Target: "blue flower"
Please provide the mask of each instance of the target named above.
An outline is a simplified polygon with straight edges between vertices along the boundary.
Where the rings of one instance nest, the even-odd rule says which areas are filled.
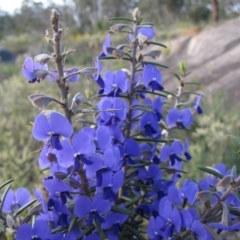
[[[192,125],[193,121],[193,116],[190,110],[187,108],[180,110],[177,109],[177,108],[173,108],[169,110],[167,115],[166,117],[166,121],[169,127],[176,127],[174,126],[180,127],[185,129],[186,128]]]
[[[34,121],[34,126],[32,132],[33,136],[38,140],[45,142],[48,145],[58,150],[62,150],[62,146],[60,142],[60,137],[62,136],[66,138],[69,138],[72,134],[73,130],[72,126],[66,117],[61,114],[56,112],[52,112],[48,117],[43,114],[38,114]]]
[[[146,64],[145,66],[144,64],[144,68],[142,73],[142,77],[144,84],[146,87],[150,87],[152,90],[153,91],[157,90],[160,91],[164,89],[161,84],[162,82],[162,77],[161,73],[156,66],[150,64]]]
[[[127,91],[128,87],[128,83],[125,72],[121,70],[118,70],[115,74],[111,71],[106,72],[104,78],[104,83],[105,87],[104,88],[104,92],[107,96],[112,97],[119,97],[119,92],[124,93]]]
[[[47,222],[41,220],[37,220],[34,224],[34,225],[32,228],[30,224],[26,223],[22,225],[17,229],[16,236],[16,240],[30,240],[34,239],[45,240],[51,240],[52,235],[51,232],[50,228]]]
[[[87,225],[90,226],[92,223],[94,217],[99,223],[103,223],[104,221],[103,217],[102,217],[99,215],[105,214],[109,212],[111,208],[111,204],[109,200],[107,200],[103,199],[101,194],[96,194],[93,198],[92,200],[86,196],[81,196],[77,198],[74,208],[74,212],[77,217],[82,218],[88,217]]]
[[[11,213],[15,211],[19,208],[31,201],[31,196],[28,190],[24,188],[18,188],[15,193],[10,189],[7,194],[3,203],[3,207],[2,208],[3,212],[7,213]]]

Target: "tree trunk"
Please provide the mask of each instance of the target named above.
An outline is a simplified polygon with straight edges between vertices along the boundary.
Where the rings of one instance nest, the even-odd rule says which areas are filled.
[[[219,11],[218,0],[212,0],[212,12],[213,24],[216,25],[219,19]]]

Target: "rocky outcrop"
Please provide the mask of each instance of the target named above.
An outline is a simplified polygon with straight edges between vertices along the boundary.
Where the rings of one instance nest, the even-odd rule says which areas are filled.
[[[169,46],[169,50],[163,52],[159,59],[159,62],[170,67],[169,69],[163,70],[164,76],[164,84],[167,89],[173,89],[175,82],[171,73],[177,71],[177,65],[180,60],[187,60],[189,68],[192,73],[188,78],[188,81],[197,78],[199,82],[203,84],[205,94],[210,94],[217,91],[223,91],[226,97],[231,99],[235,104],[240,105],[240,32],[239,28],[240,24],[240,17],[219,25],[216,27],[212,27],[201,31],[190,36],[186,36],[175,39],[165,44]]]

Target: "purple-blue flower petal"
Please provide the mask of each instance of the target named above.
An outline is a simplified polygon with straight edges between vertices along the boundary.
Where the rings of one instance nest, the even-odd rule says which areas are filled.
[[[15,195],[12,189],[9,189],[9,190],[7,194],[3,203],[3,207],[2,208],[3,212],[7,213],[11,213],[13,211],[12,209],[13,205],[15,202]]]
[[[75,213],[77,217],[82,218],[86,217],[90,212],[92,209],[92,202],[89,197],[83,196],[81,196],[76,200],[74,208],[74,213]]]
[[[111,208],[111,204],[109,200],[107,200],[103,199],[102,194],[99,194],[99,193],[95,195],[93,199],[93,208],[97,210],[96,211],[100,214],[105,214],[109,212]]]
[[[49,228],[48,222],[40,220],[37,220],[34,225],[33,229],[34,235],[38,237],[39,239],[43,240],[47,240],[51,239],[52,234],[51,233],[50,226]]]
[[[99,149],[104,150],[108,148],[109,146],[110,148],[111,140],[111,135],[109,127],[103,126],[98,126],[98,127],[96,131],[96,137],[98,144],[98,148],[101,148]]]
[[[16,236],[16,240],[31,240],[33,235],[32,227],[27,223],[26,223],[22,225],[17,229]]]
[[[191,228],[191,229],[194,233],[198,235],[199,239],[203,240],[207,240],[208,236],[207,232],[205,228],[199,220],[195,220],[192,225]]]
[[[172,150],[175,154],[180,155],[183,153],[183,147],[180,141],[178,140],[174,140],[171,145]]]
[[[193,116],[190,110],[188,109],[185,109],[181,110],[181,119],[182,123],[185,128],[190,127],[188,126],[192,125],[193,121]]]
[[[31,201],[31,196],[29,191],[25,188],[18,188],[15,193],[15,198],[17,203],[21,206],[22,206]]]
[[[128,83],[126,76],[126,73],[124,71],[120,70],[118,70],[115,75],[115,82],[119,89],[124,93],[127,91]]]
[[[32,132],[33,136],[38,140],[43,141],[47,141],[49,137],[49,133],[51,132],[51,128],[46,116],[44,114],[40,114],[35,117],[34,124]]]
[[[189,211],[184,209],[184,211],[183,209],[180,213],[181,221],[181,225],[186,228],[189,228],[190,229],[193,222],[193,218],[191,214],[190,215]]]
[[[160,160],[164,162],[166,162],[171,154],[172,152],[172,150],[170,146],[165,144],[161,149],[160,154]]]
[[[95,151],[96,148],[95,145],[90,137],[86,134],[80,131],[80,132],[77,133],[73,135],[72,141],[74,150],[79,153],[84,154],[87,156],[91,156]]]
[[[62,135],[64,137],[68,138],[72,135],[73,131],[73,130],[72,126],[67,118],[61,114],[56,112],[54,112],[50,114],[49,119],[49,123],[52,131],[57,134]]]
[[[166,121],[169,127],[172,127],[176,125],[176,123],[179,119],[180,113],[179,115],[179,110],[177,108],[173,108],[169,110],[167,115],[166,117]]]

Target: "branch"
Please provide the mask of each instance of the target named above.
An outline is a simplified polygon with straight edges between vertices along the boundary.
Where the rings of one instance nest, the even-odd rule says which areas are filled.
[[[60,15],[57,10],[53,9],[51,12],[51,20],[53,32],[53,38],[52,40],[54,52],[53,57],[54,55],[54,60],[56,64],[58,74],[58,78],[56,81],[58,85],[60,92],[61,97],[61,101],[64,111],[64,113],[66,117],[69,121],[71,124],[71,116],[72,116],[71,112],[68,107],[68,93],[69,87],[70,86],[66,85],[66,82],[64,78],[63,61],[63,57],[61,53],[61,47],[60,43],[62,34],[62,29],[59,28],[59,19]]]

